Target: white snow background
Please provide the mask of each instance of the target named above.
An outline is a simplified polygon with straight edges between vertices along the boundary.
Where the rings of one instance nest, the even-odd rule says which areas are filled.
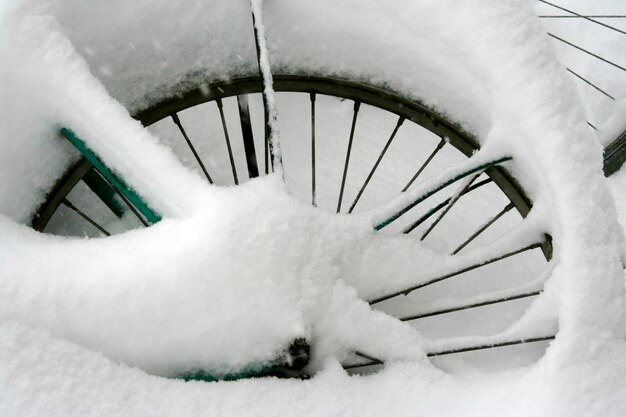
[[[508,247],[533,241],[545,231],[553,235],[555,251],[543,294],[512,329],[522,334],[539,325],[560,332],[543,357],[531,365],[501,371],[448,373],[431,365],[423,354],[435,342],[361,301],[410,282],[419,264],[425,277],[442,256],[435,249],[402,237],[373,235],[371,222],[395,204],[338,217],[291,197],[299,179],[287,178],[289,190],[276,175],[234,187],[208,187],[197,173],[180,164],[180,152],[165,139],[164,128],[144,129],[127,115],[156,101],[184,80],[223,79],[257,73],[248,2],[242,0],[201,3],[182,1],[88,2],[39,1],[1,3],[0,53],[0,415],[423,415],[626,416],[626,347],[624,341],[624,240],[617,216],[626,225],[625,170],[606,181],[601,172],[601,145],[626,126],[621,117],[626,90],[617,91],[614,105],[591,105],[561,64],[568,58],[548,39],[534,3],[522,1],[439,1],[407,2],[266,0],[263,4],[271,63],[275,71],[312,72],[367,81],[424,101],[478,137],[482,148],[473,161],[511,154],[515,161],[508,166],[536,204],[527,220],[510,223],[513,232],[490,246]],[[77,154],[55,135],[60,126],[70,126],[165,218],[159,225],[102,239],[84,239],[40,234],[25,226],[45,195]],[[267,379],[205,383],[163,378],[182,370],[201,368],[224,374],[277,357],[292,339],[301,335],[314,342],[314,377],[307,381]],[[382,372],[367,376],[348,376],[338,363],[347,350],[361,348],[390,362]],[[459,264],[485,257],[485,249],[477,246],[456,260]],[[430,177],[401,200],[434,186]],[[286,168],[289,154],[289,128],[283,133]],[[585,123],[590,117],[598,128],[597,135]],[[619,85],[617,76],[610,75],[606,84]]]

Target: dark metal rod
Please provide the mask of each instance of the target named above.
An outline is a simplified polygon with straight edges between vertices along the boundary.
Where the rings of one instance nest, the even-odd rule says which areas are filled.
[[[110,236],[111,234],[91,218],[83,212],[77,208],[70,202],[66,199],[65,198],[62,200],[62,204],[63,204],[75,212],[80,216],[105,235]]]
[[[573,11],[560,6],[549,2],[544,0],[539,0],[540,2],[561,10],[581,18],[597,24],[620,33],[626,35],[626,32],[614,27],[593,19],[587,16],[577,13]]]
[[[356,364],[342,365],[345,370],[353,369],[363,367],[371,366],[376,365],[380,365],[378,362],[370,361],[359,364]]]
[[[341,209],[342,202],[348,169],[351,152],[355,129],[358,114],[360,106],[360,101],[355,101],[354,104],[353,115],[348,145],[345,161],[340,190],[336,212],[339,213]]]
[[[114,215],[121,219],[124,213],[124,209],[120,203],[115,198],[116,194],[114,188],[97,173],[97,169],[92,166],[85,174],[82,179],[82,180],[91,190],[111,211]]]
[[[233,176],[235,185],[238,185],[238,179],[234,159],[231,146],[230,140],[226,123],[223,109],[223,105],[222,101],[219,97],[216,101],[217,106],[219,111],[224,133],[226,143],[230,162]]]
[[[427,281],[377,298],[369,301],[370,306],[400,295],[407,295],[413,291],[419,289],[464,273],[487,265],[504,259],[533,249],[540,248],[542,244],[540,243],[535,243],[530,245],[487,260],[455,271],[436,278],[431,279]]]
[[[626,15],[540,15],[537,17],[542,18],[619,18],[621,19],[626,18]]]
[[[310,93],[311,111],[311,167],[312,171],[311,176],[311,190],[312,205],[316,207],[316,159],[315,136],[315,113],[316,93]]]
[[[402,190],[402,192],[408,191],[408,189],[414,182],[422,172],[435,156],[443,147],[446,143],[445,139],[441,138],[440,142],[435,149],[429,156],[410,180]]]
[[[475,173],[484,171],[505,162],[512,160],[512,157],[507,156],[475,166],[470,169],[455,176],[443,182],[426,192],[422,194],[410,203],[406,204],[403,208],[399,210],[394,214],[379,223],[374,225],[374,230],[379,231],[388,226],[405,214],[417,205],[448,186],[466,177]]]
[[[432,352],[427,354],[428,357],[440,356],[445,355],[465,352],[479,350],[495,348],[515,345],[531,343],[553,340],[555,339],[555,336],[546,336],[544,337],[539,337],[502,342],[469,347],[439,351],[440,352]]]
[[[368,355],[358,351],[357,351],[353,353],[356,353],[354,354],[369,361],[359,364],[344,365],[343,368],[347,370],[348,369],[370,366],[375,365],[381,365],[385,363],[381,360]]]
[[[357,351],[353,352],[358,356],[363,357],[361,358],[367,359],[374,362],[379,364],[383,364],[383,361],[374,357],[368,355],[364,353]]]
[[[570,46],[575,48],[608,64],[625,72],[626,72],[626,68],[625,68],[606,59],[583,48],[563,39],[551,33],[548,33],[548,35]]]
[[[382,159],[386,153],[400,127],[403,123],[405,119],[400,116],[396,125],[394,129],[380,154],[359,191],[355,199],[347,212],[351,214],[355,207],[372,177],[379,165]]]
[[[178,116],[175,112],[171,116],[174,122],[178,127],[180,131],[187,143],[194,156],[201,168],[204,174],[208,181],[212,184],[213,182],[202,161],[200,158],[182,125]]]
[[[451,198],[448,198],[436,206],[431,209],[404,230],[403,231],[404,234],[408,234],[425,221],[441,209],[447,206]],[[472,185],[462,194],[466,194],[484,185],[492,182],[492,178],[488,178]]]
[[[514,207],[514,203],[510,203],[502,209],[499,213],[488,221],[478,229],[466,240],[452,252],[452,255],[455,255],[481,234],[489,227],[493,224],[500,218]]]
[[[249,111],[248,96],[246,95],[238,95],[237,98],[241,129],[249,178],[255,178],[259,176],[258,166],[255,147],[250,115]]]
[[[149,224],[144,218],[130,201],[115,187],[111,185],[111,186],[117,194],[131,211],[144,226],[148,228]],[[99,175],[100,175],[103,180],[110,184],[107,178],[104,177],[99,171],[95,171]]]
[[[575,72],[569,68],[566,68],[566,70],[576,77],[578,78],[592,87],[604,95],[613,100],[615,100],[615,98],[591,82]]]
[[[446,207],[431,225],[427,229],[420,238],[420,240],[424,240],[436,226],[451,209],[460,198],[460,197],[464,195],[475,180],[480,174],[476,174],[469,178],[467,183],[454,194],[449,200],[449,202]]]
[[[585,123],[589,124],[587,125],[590,126],[592,129],[597,131],[598,130],[597,127],[593,125],[593,124],[588,121]]]
[[[448,308],[410,316],[402,317],[398,320],[405,321],[410,321],[428,317],[460,311],[495,304],[516,300],[540,295],[542,291],[535,291],[526,293],[490,300],[475,303],[461,306]]]
[[[427,357],[433,357],[465,352],[488,349],[524,344],[555,340],[555,336],[548,336],[538,337],[501,342],[497,343],[466,347],[435,352],[427,353]],[[367,362],[343,366],[344,369],[353,369],[357,368],[383,364],[383,362],[377,359],[373,358]],[[358,355],[360,356],[365,358],[365,355]]]

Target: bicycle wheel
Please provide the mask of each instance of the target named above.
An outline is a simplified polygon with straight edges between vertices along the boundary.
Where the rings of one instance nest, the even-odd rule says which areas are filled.
[[[381,261],[382,254],[393,259],[388,252],[369,253],[374,261],[381,262],[378,266],[366,259],[360,258],[344,276],[344,280],[356,288],[360,296],[374,304],[381,304],[392,298],[398,298],[402,300],[387,306],[389,312],[407,321],[458,313],[462,314],[488,306],[495,306],[511,302],[526,301],[541,294],[542,273],[551,269],[553,265],[545,267],[545,258],[550,258],[551,252],[548,245],[544,245],[544,233],[553,233],[553,230],[534,230],[526,235],[522,234],[526,240],[505,238],[494,245],[495,237],[482,234],[496,229],[491,227],[506,215],[515,213],[511,210],[515,207],[522,216],[527,215],[530,209],[529,199],[512,178],[510,174],[494,164],[483,168],[490,168],[483,178],[471,177],[452,193],[444,196],[436,200],[432,210],[424,209],[415,213],[414,219],[408,219],[401,229],[408,232],[417,230],[422,241],[437,236],[432,232],[443,228],[446,220],[452,218],[448,213],[454,214],[453,208],[458,209],[465,200],[460,198],[468,193],[493,182],[499,188],[491,190],[500,193],[500,197],[486,196],[490,203],[494,200],[500,202],[500,206],[487,204],[488,212],[483,203],[478,203],[478,208],[463,211],[472,214],[483,211],[489,214],[485,219],[472,216],[460,217],[448,225],[449,233],[442,233],[439,241],[432,241],[419,258],[428,259],[435,263],[440,263],[437,268],[433,268],[422,274],[420,278],[409,284],[408,281],[416,268],[415,264],[407,262],[402,267],[392,270],[400,277],[388,285],[382,285],[374,274],[389,276],[390,263]],[[415,179],[425,173],[430,163],[437,164],[440,154],[448,142],[461,153],[452,152],[443,162],[463,165],[463,156],[470,156],[478,147],[479,142],[435,111],[411,98],[403,97],[389,88],[381,89],[383,83],[373,85],[361,82],[357,76],[338,82],[336,77],[312,76],[312,72],[304,66],[308,75],[299,78],[298,74],[286,75],[284,79],[276,77],[278,91],[284,81],[285,90],[301,94],[300,101],[304,97],[307,120],[311,121],[313,136],[320,141],[320,131],[325,124],[319,125],[312,123],[320,120],[319,110],[313,103],[325,100],[330,113],[334,111],[344,115],[347,106],[349,116],[345,124],[347,143],[343,142],[344,152],[334,152],[332,146],[340,142],[334,138],[329,139],[328,155],[338,155],[338,161],[326,164],[331,167],[328,172],[340,173],[339,178],[334,189],[324,188],[322,183],[316,182],[314,191],[313,179],[317,177],[312,164],[306,164],[307,168],[289,171],[290,161],[289,149],[285,150],[286,179],[296,194],[299,188],[301,194],[321,206],[327,206],[337,212],[351,211],[355,208],[371,208],[390,198],[391,194],[410,189]],[[241,140],[244,152],[239,152],[246,158],[239,158],[237,162],[231,148],[230,138],[235,130],[222,119],[222,104],[217,100],[218,120],[215,126],[224,133],[229,132],[219,142],[225,144],[226,150],[215,164],[205,163],[201,156],[203,150],[196,144],[192,130],[186,126],[182,111],[196,104],[203,103],[214,99],[224,100],[223,106],[229,105],[234,108],[234,99],[226,103],[227,98],[257,92],[260,88],[258,81],[244,79],[241,83],[235,82],[216,84],[203,80],[196,90],[189,90],[184,98],[169,101],[154,108],[145,110],[141,118],[150,116],[157,119],[164,115],[170,116],[173,123],[170,127],[176,129],[181,133],[183,141],[179,151],[188,146],[192,156],[187,155],[189,165],[194,166],[212,183],[213,177],[210,168],[214,167],[221,175],[223,182],[230,181],[230,174],[234,183],[240,182],[237,173],[246,172],[240,168],[245,165],[249,177],[255,177],[254,165],[266,167],[259,162],[265,159],[262,151],[246,152],[246,139],[248,144],[254,143],[256,150],[264,149],[263,140],[259,146],[258,139],[263,137],[259,134],[249,135],[249,131],[259,130],[246,122],[245,100],[241,99],[236,112],[240,118]],[[433,356],[504,345],[519,344],[525,341],[545,341],[551,339],[556,330],[553,316],[538,333],[533,334],[524,329],[517,333],[513,332],[503,333],[503,328],[507,328],[511,323],[497,323],[491,328],[492,336],[484,336],[472,339],[470,344],[464,343],[469,340],[463,335],[451,339],[448,334],[431,343],[429,354]],[[503,283],[490,273],[483,277],[488,282],[491,274],[492,283],[503,285],[485,293],[482,286],[478,286],[469,279],[464,279],[464,283],[452,285],[456,290],[445,287],[433,293],[427,293],[421,297],[439,300],[429,305],[416,295],[408,297],[399,297],[405,294],[416,293],[418,289],[445,282],[452,282],[451,278],[467,273],[475,280],[477,266],[490,265],[536,248],[532,261],[538,266],[530,266],[528,258],[521,261],[520,275]],[[395,158],[403,162],[401,156],[408,156],[412,159],[419,159],[420,163],[413,164],[403,163],[398,165],[405,167],[410,173],[404,172],[388,173],[384,176],[377,172],[390,155],[386,155],[385,151],[392,151],[391,145],[406,120],[417,123],[421,128],[414,128],[426,135],[430,135],[431,146],[410,152],[399,150]],[[79,213],[86,214],[88,209],[68,200],[68,194],[79,180],[84,179],[87,170],[84,164],[70,171],[69,175],[58,184],[36,220],[36,228],[42,230],[57,210],[60,202],[65,202],[66,206],[79,216],[74,219],[81,221],[85,218]],[[391,129],[387,129],[387,135],[372,135],[378,137],[378,150],[375,146],[368,146],[370,152],[374,152],[374,159],[352,157],[352,144],[357,147],[359,130],[357,123],[360,112],[370,111],[377,113],[369,107],[376,107],[392,114],[373,118],[375,125],[382,125],[381,120],[391,118]],[[521,183],[532,188],[545,180],[537,177],[545,176],[547,180],[561,176],[564,171],[540,158],[541,174],[528,175],[529,167],[533,165],[533,158],[537,156],[531,148],[525,148],[524,152],[514,152],[512,166],[520,178],[527,176]],[[124,222],[130,222],[129,210],[123,208],[124,201],[118,200],[106,183],[96,179],[91,182],[99,182],[106,191],[100,191],[98,200],[102,201],[107,208],[101,207],[108,216],[119,214]],[[448,252],[461,253],[468,245],[480,243],[479,238],[486,239],[483,243],[493,243],[473,252],[476,262],[468,264],[462,264],[472,257],[435,256],[436,252]],[[89,233],[109,232],[109,222],[104,225],[97,215],[87,214],[91,220],[84,229],[81,225],[79,230]],[[518,280],[524,276],[527,267],[537,273],[537,279],[527,286],[521,285]],[[359,353],[373,361],[381,360],[364,346],[352,346],[363,351]],[[504,226],[504,232],[509,232],[522,221],[520,217],[516,217]],[[311,195],[305,187],[296,187],[304,182],[304,173],[311,174]],[[440,175],[432,172],[430,186],[441,179],[445,167],[439,166]],[[290,166],[301,168],[303,156],[294,156]],[[404,177],[405,181],[391,188],[388,179]],[[360,362],[353,363],[356,358],[344,358],[347,367],[364,365]],[[348,207],[342,205],[344,194],[348,188],[352,190],[347,201],[351,203]],[[315,155],[317,167],[324,163],[323,157],[320,161],[316,153],[310,152],[309,157]],[[557,232],[566,234],[567,225],[558,224]],[[382,180],[377,186],[382,190],[378,194],[373,191],[375,184],[369,182]],[[417,303],[425,308],[409,312],[408,309]],[[463,234],[464,238],[454,243],[450,240],[459,234]],[[556,244],[555,246],[559,252],[559,263],[569,256],[564,256]],[[454,298],[441,301],[442,294],[453,294]],[[567,218],[570,222],[578,209],[574,207]],[[572,189],[586,185],[581,181],[575,183]],[[294,142],[292,149],[305,149]],[[257,107],[257,117],[253,113],[247,117],[259,120]],[[306,141],[307,150],[313,147],[312,142]],[[375,142],[376,138],[360,141],[366,143]],[[512,244],[522,242],[522,246],[514,248]],[[416,145],[414,142],[407,145],[407,150]],[[364,161],[359,168],[354,161]],[[508,156],[493,154],[494,158]],[[398,258],[406,260],[406,253]],[[178,90],[177,86],[171,86],[172,91]],[[369,195],[372,199],[368,204],[366,199]],[[520,309],[525,311],[526,305],[522,304]],[[498,246],[499,251],[489,253]],[[544,203],[543,210],[551,204]],[[354,256],[354,252],[348,251],[349,256]],[[428,264],[422,263],[420,267],[425,268]],[[210,95],[214,91],[218,91],[218,95]],[[470,292],[478,288],[480,293]],[[563,154],[563,159],[572,154]],[[316,152],[320,146],[316,141]],[[361,247],[365,253],[368,247]],[[344,103],[339,99],[349,99]],[[392,172],[396,164],[391,164]],[[148,219],[141,218],[143,224]],[[328,95],[336,97],[327,99]],[[430,327],[438,327],[436,323]],[[73,215],[70,211],[66,216]],[[556,185],[559,180],[553,180]],[[180,110],[181,116],[176,115]],[[385,271],[379,270],[384,266]],[[513,321],[517,323],[517,316]],[[575,238],[580,239],[582,234]],[[127,223],[122,228],[127,228]]]

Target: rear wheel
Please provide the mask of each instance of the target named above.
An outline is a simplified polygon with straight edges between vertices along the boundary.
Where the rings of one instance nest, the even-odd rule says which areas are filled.
[[[422,202],[385,229],[422,241],[426,249],[440,254],[438,265],[413,265],[425,271],[413,281],[374,291],[371,284],[360,285],[359,278],[386,280],[384,271],[356,266],[347,280],[372,305],[412,325],[428,338],[428,354],[443,368],[455,369],[460,360],[487,369],[515,366],[537,359],[557,330],[553,323],[533,328],[514,326],[528,307],[542,292],[552,252],[550,238],[542,235],[501,246],[509,234],[514,236],[533,205],[517,181],[499,164],[482,169]],[[274,75],[274,83],[280,114],[285,179],[292,194],[319,208],[338,213],[374,213],[381,204],[419,186],[420,182],[446,179],[448,169],[467,165],[479,148],[478,141],[454,123],[423,104],[393,92],[359,82],[326,77],[298,75]],[[237,185],[271,171],[264,133],[261,98],[262,82],[257,76],[220,82],[207,82],[181,96],[172,97],[134,115],[175,151],[181,161],[209,182],[219,185]],[[151,224],[85,160],[78,161],[57,184],[33,220],[33,228],[53,234],[103,236]],[[344,358],[344,368],[368,372],[382,361],[368,354],[366,347]]]

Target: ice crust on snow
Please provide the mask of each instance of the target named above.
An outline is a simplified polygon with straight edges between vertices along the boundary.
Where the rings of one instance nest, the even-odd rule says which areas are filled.
[[[372,235],[373,211],[347,218],[318,211],[290,197],[277,177],[261,179],[236,188],[208,187],[149,132],[129,118],[124,104],[131,112],[200,80],[251,74],[255,67],[248,3],[222,1],[211,7],[184,2],[114,3],[91,5],[79,1],[3,5],[0,117],[0,296],[0,386],[6,387],[0,405],[2,415],[144,415],[165,414],[282,415],[296,411],[302,414],[611,415],[624,414],[624,310],[623,242],[613,201],[601,173],[601,147],[588,130],[573,81],[566,74],[527,3],[397,2],[383,5],[353,0],[337,4],[329,1],[263,2],[273,71],[306,71],[369,81],[423,100],[478,136],[485,155],[513,155],[511,169],[535,203],[526,238],[543,229],[554,238],[554,270],[544,289],[551,306],[533,305],[531,313],[556,307],[560,333],[540,363],[525,369],[463,378],[442,373],[424,360],[425,340],[408,326],[374,310],[358,299],[389,288],[372,273],[373,267],[408,280],[411,255],[440,256],[400,237]],[[70,126],[166,218],[161,224],[105,239],[64,238],[38,234],[23,225],[76,154],[54,135],[59,126]],[[293,338],[305,335],[314,341],[315,368],[322,371],[309,382],[266,380],[205,384],[168,380],[144,373],[169,376],[182,369],[204,368],[222,374],[275,358]],[[348,378],[335,362],[349,348],[369,347],[370,354],[399,361],[375,376]],[[481,259],[479,247],[466,256]],[[126,158],[141,149],[141,158]]]

